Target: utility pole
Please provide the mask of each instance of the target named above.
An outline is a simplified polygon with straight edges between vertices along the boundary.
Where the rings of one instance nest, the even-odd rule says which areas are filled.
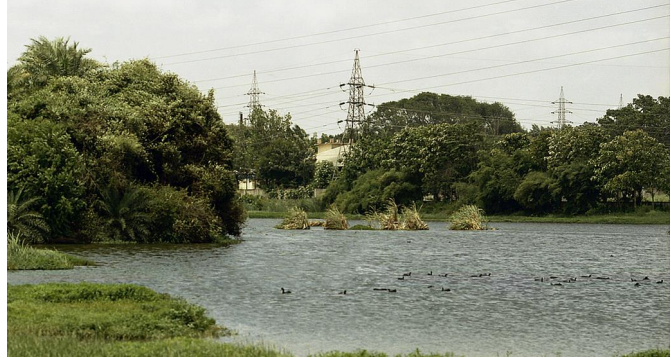
[[[371,105],[366,103],[364,99],[364,87],[375,88],[373,85],[366,85],[362,75],[359,59],[359,49],[355,49],[355,57],[351,77],[348,83],[340,84],[341,89],[345,91],[343,87],[349,86],[349,97],[348,101],[339,103],[340,105],[349,104],[347,118],[345,119],[346,127],[343,137],[343,143],[353,144],[357,141],[359,136],[358,131],[360,124],[364,122],[365,118],[365,111],[364,106]],[[338,121],[340,124],[342,121]]]
[[[253,112],[255,108],[260,108],[261,106],[259,99],[259,94],[266,94],[260,91],[258,85],[256,73],[254,69],[252,88],[251,86],[250,90],[245,94],[250,96],[249,104],[247,106],[249,109],[249,114],[246,121],[249,121]]]
[[[561,86],[560,97],[557,101],[552,102],[552,104],[558,104],[558,110],[550,113],[554,114],[558,114],[557,124],[560,131],[566,124],[571,122],[566,120],[566,113],[573,113],[565,108],[566,103],[573,104],[570,101],[566,101],[563,90],[563,86]],[[555,122],[550,122],[553,123]]]

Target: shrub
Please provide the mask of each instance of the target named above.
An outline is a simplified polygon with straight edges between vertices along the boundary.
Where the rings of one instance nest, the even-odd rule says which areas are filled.
[[[451,223],[449,228],[452,230],[486,230],[486,218],[483,211],[483,210],[474,205],[464,205],[448,219]],[[485,225],[483,226],[484,221]]]
[[[402,208],[401,213],[401,219],[402,223],[401,225],[402,229],[407,230],[428,230],[429,228],[427,224],[421,219],[419,212],[416,207],[416,203],[412,203],[412,207],[407,206]]]

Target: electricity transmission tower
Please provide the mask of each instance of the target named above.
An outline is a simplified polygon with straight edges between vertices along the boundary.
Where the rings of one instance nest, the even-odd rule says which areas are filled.
[[[558,114],[558,118],[556,122],[559,129],[562,129],[566,124],[571,122],[566,120],[566,113],[573,113],[570,111],[566,110],[565,103],[573,104],[569,101],[566,101],[563,90],[563,86],[561,86],[560,97],[557,101],[552,102],[552,104],[558,104],[558,110],[550,113],[554,114]],[[550,123],[555,123],[554,121]]]
[[[249,114],[246,121],[249,121],[253,112],[255,108],[260,108],[261,106],[259,99],[259,94],[266,94],[260,91],[258,85],[256,72],[254,69],[253,81],[252,86],[246,94],[250,96],[249,103],[247,106],[249,109]]]
[[[342,90],[345,91],[343,87],[349,86],[349,97],[348,101],[339,103],[341,106],[345,104],[349,104],[347,118],[345,119],[346,127],[343,136],[343,143],[347,143],[352,144],[356,142],[359,136],[358,131],[360,124],[364,122],[365,118],[365,110],[364,106],[368,105],[364,99],[364,87],[375,88],[371,85],[366,85],[362,75],[359,59],[359,49],[355,49],[355,57],[351,77],[348,83],[339,84]],[[342,121],[337,122],[341,123]]]
[[[618,109],[622,109],[624,106],[623,97],[621,93],[620,97],[619,106],[618,104]]]

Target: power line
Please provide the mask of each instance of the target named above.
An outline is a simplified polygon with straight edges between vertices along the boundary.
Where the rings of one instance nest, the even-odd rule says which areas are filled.
[[[460,51],[452,52],[444,54],[435,55],[412,59],[367,66],[367,68],[374,68],[420,61],[442,57],[450,56],[467,53],[493,49],[521,44],[572,35],[601,30],[614,27],[625,26],[643,22],[651,21],[669,17],[669,15],[655,17],[599,27],[561,34],[526,40],[507,43]],[[345,70],[336,70],[338,71],[325,72],[314,74],[303,75],[299,76],[266,81],[267,83],[285,81],[335,74],[343,73]],[[233,85],[216,87],[213,89],[223,89],[239,87],[244,85]],[[493,66],[495,67],[506,66],[504,65]],[[397,82],[390,82],[384,84],[395,83]]]
[[[459,9],[424,15],[396,20],[372,24],[358,26],[342,29],[311,34],[258,42],[225,47],[191,52],[169,55],[154,57],[154,59],[171,58],[220,51],[267,44],[306,38],[331,34],[379,26],[425,18],[438,16],[487,7],[512,2],[521,1],[519,0],[506,0],[493,3],[475,6]]]
[[[636,12],[662,7],[669,6],[669,4],[663,4],[637,9],[617,12],[613,13],[559,23],[531,28],[517,30],[509,32],[490,35],[455,41],[431,45],[396,51],[379,54],[369,55],[367,58],[379,57],[408,52],[438,47],[498,37],[543,29],[599,19],[625,14],[630,14]],[[325,62],[314,64],[290,67],[264,71],[264,73],[271,73],[292,70],[338,63],[341,63],[349,60],[341,60]],[[193,82],[201,82],[221,80],[242,77],[247,75],[242,74],[238,75],[199,80]],[[530,41],[535,41],[543,39],[552,38],[552,36],[533,40]],[[558,36],[565,36],[575,33],[570,33]],[[612,27],[607,25],[605,28]],[[613,25],[617,27],[622,25]],[[583,30],[583,32],[592,30]],[[404,63],[402,62],[394,62],[397,63]]]
[[[358,39],[390,33],[399,32],[447,24],[499,15],[520,11],[555,5],[568,2],[576,1],[578,0],[561,0],[555,2],[510,10],[475,16],[447,21],[404,28],[354,36],[337,39],[314,42],[298,45],[294,45],[270,49],[266,49],[236,54],[232,54],[207,58],[181,61],[163,64],[167,66],[172,65],[199,62],[232,57],[278,51],[283,50],[337,42],[349,40]]]

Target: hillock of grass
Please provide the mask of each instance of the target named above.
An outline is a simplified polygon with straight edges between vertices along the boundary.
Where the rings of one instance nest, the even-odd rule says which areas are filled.
[[[19,238],[9,237],[7,247],[7,270],[48,270],[71,269],[76,266],[95,266],[95,262],[79,257],[62,253],[54,250],[44,249],[40,249],[29,246],[21,242]]]
[[[214,320],[206,316],[203,308],[165,294],[161,294],[141,286],[125,284],[105,284],[83,283],[78,284],[50,283],[51,284],[8,286],[7,302],[7,351],[9,356],[280,356],[286,353],[258,345],[225,344],[204,339],[230,334],[228,330],[217,325]]]

